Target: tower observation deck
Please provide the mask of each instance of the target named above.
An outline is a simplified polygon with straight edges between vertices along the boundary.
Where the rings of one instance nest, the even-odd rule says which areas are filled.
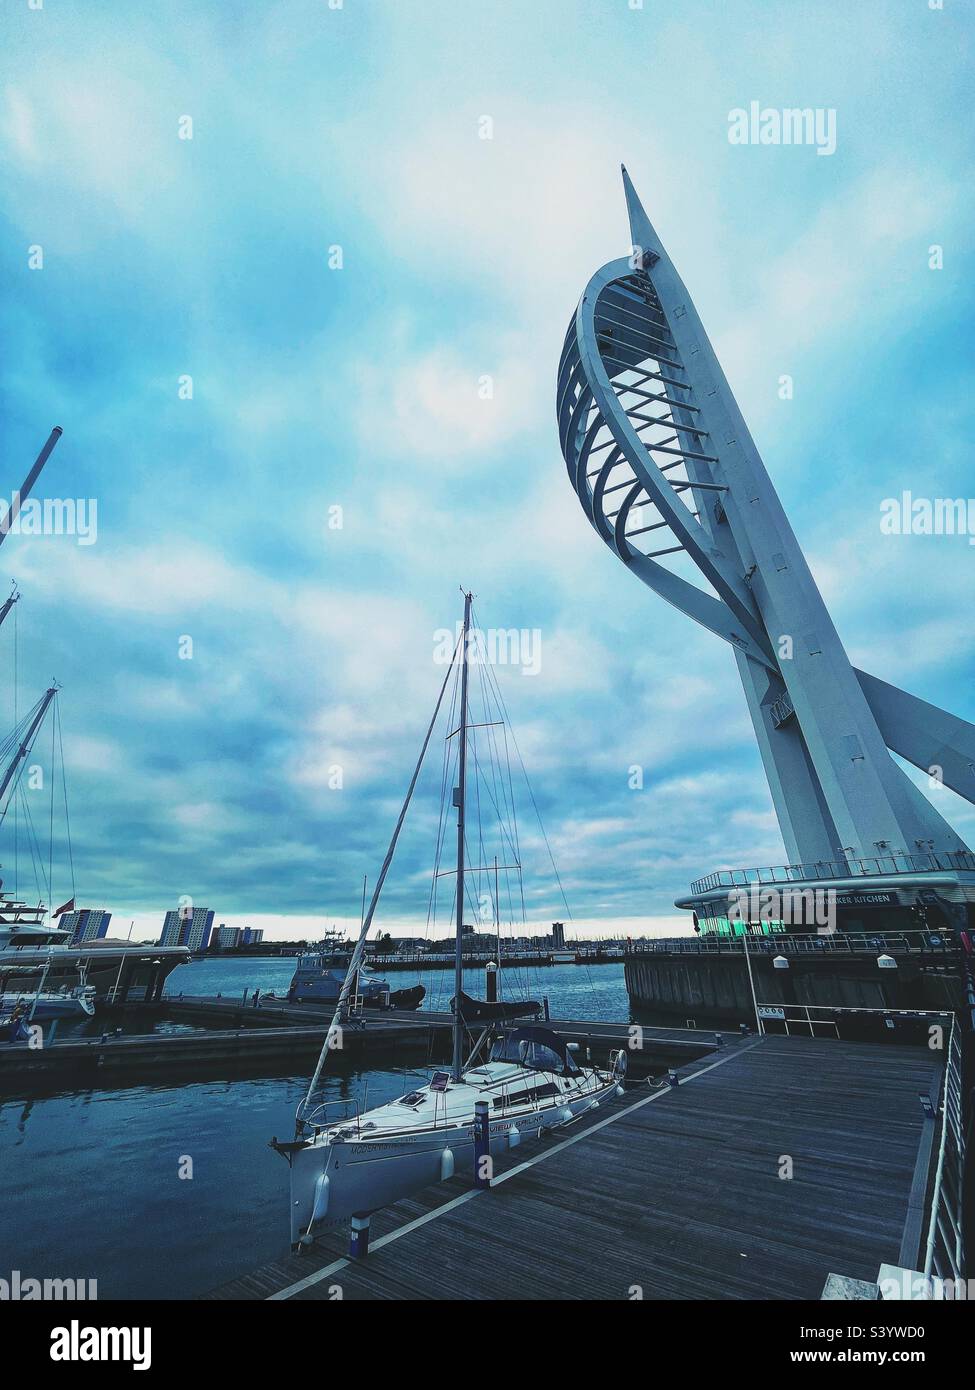
[[[687,289],[644,211],[624,168],[623,179],[630,224],[631,254],[606,264],[592,276],[569,323],[558,370],[557,419],[569,479],[591,525],[615,556],[650,589],[732,646],[789,863],[774,870],[724,870],[698,881],[679,904],[714,922],[726,908],[729,889],[755,883],[834,886],[860,910],[866,897],[906,909],[937,900],[951,925],[971,924],[975,897],[975,855],[890,755],[890,750],[972,802],[975,798],[975,725],[852,666]]]

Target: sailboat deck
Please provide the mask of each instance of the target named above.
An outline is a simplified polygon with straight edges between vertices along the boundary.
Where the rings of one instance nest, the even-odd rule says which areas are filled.
[[[474,1189],[465,1173],[374,1216],[370,1254],[363,1261],[346,1259],[346,1232],[338,1231],[307,1254],[286,1256],[210,1293],[212,1299],[779,1299],[818,1299],[830,1272],[873,1281],[881,1264],[914,1261],[934,1125],[923,1113],[919,1097],[937,1093],[939,1058],[924,1048],[771,1036],[737,1040],[711,1058],[682,1067],[678,1088],[637,1086],[593,1119],[497,1157],[495,1184],[489,1192]]]

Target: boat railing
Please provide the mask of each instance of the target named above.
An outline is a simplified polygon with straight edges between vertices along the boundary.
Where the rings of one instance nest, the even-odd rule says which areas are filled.
[[[358,1100],[354,1098],[342,1098],[316,1102],[313,1097],[311,1102],[303,1101],[297,1110],[296,1119],[301,1126],[312,1130],[316,1133],[339,1124],[354,1124],[357,1134],[361,1133],[361,1116]],[[342,1107],[343,1113],[329,1115],[329,1110],[338,1111]]]

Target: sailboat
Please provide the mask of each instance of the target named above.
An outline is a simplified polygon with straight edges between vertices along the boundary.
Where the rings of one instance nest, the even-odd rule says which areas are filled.
[[[578,1064],[570,1047],[549,1027],[517,1020],[538,1011],[538,1004],[491,1003],[472,999],[461,989],[465,874],[483,871],[465,864],[469,732],[468,686],[472,594],[466,592],[462,629],[353,953],[345,983],[305,1099],[298,1108],[294,1140],[270,1143],[290,1165],[291,1239],[294,1249],[308,1244],[340,1220],[372,1212],[423,1186],[474,1168],[476,1105],[487,1102],[489,1142],[493,1150],[516,1146],[523,1136],[536,1136],[563,1127],[622,1091],[627,1058],[622,1050],[612,1055],[608,1069]],[[379,1107],[360,1113],[356,1100],[318,1101],[315,1092],[328,1054],[340,1045],[349,994],[451,674],[459,676],[458,779],[452,799],[457,811],[456,926],[451,1068],[435,1071],[430,1081]],[[465,1060],[465,1035],[472,1022],[481,1031]]]

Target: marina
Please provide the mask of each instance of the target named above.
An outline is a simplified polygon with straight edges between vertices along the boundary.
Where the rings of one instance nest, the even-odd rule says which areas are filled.
[[[671,7],[546,0],[503,17],[480,5],[243,4],[226,13],[181,0],[121,27],[73,6],[26,5],[13,22],[11,95],[0,138],[10,176],[11,366],[3,381],[9,452],[0,511],[0,1234],[0,1302],[31,1303],[17,1340],[34,1360],[127,1362],[179,1376],[198,1342],[229,1375],[302,1364],[292,1333],[254,1304],[328,1304],[330,1369],[336,1332],[363,1358],[349,1303],[666,1303],[647,1329],[690,1372],[779,1377],[800,1361],[935,1361],[927,1307],[975,1298],[975,730],[967,608],[964,379],[955,330],[966,318],[963,66],[935,5],[869,21],[836,2],[830,22],[749,0]],[[750,142],[728,104],[771,89],[840,107],[753,108]],[[959,496],[913,528],[924,482]],[[939,1306],[958,1336],[964,1310]]]

